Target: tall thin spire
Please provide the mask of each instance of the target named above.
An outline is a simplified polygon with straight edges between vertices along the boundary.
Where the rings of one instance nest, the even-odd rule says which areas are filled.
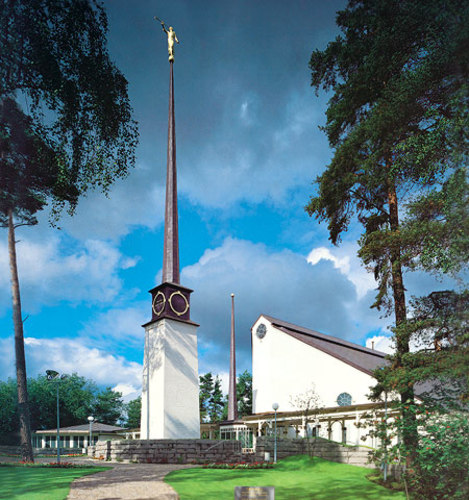
[[[232,292],[231,297],[232,304],[231,311],[231,332],[230,355],[230,364],[229,383],[228,406],[228,420],[231,421],[237,420],[238,416],[237,402],[236,385],[236,367],[235,344],[235,331],[234,308],[234,295]]]
[[[170,61],[170,80],[169,103],[168,130],[167,168],[166,191],[165,222],[163,267],[162,282],[167,282],[179,284],[179,253],[178,230],[177,189],[176,152],[174,105],[173,61]]]

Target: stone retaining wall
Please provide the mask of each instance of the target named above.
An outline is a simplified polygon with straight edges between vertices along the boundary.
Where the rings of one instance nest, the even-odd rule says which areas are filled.
[[[255,454],[242,454],[240,441],[230,441],[191,439],[181,439],[177,440],[163,439],[161,440],[127,440],[100,442],[88,449],[88,454],[96,458],[128,461],[142,463],[178,463],[182,464],[191,463],[230,462],[248,462],[255,461]]]
[[[0,453],[8,455],[21,455],[21,446],[6,446],[1,445],[0,448]],[[33,448],[33,454],[36,455],[40,454],[41,455],[50,455],[52,456],[57,455],[57,448]],[[60,454],[74,454],[81,453],[81,449],[71,448],[60,448]]]
[[[21,448],[18,446],[13,446],[1,445],[0,448],[0,453],[9,455],[10,454],[20,454],[21,452]]]
[[[227,441],[198,439],[162,440],[126,440],[99,442],[94,446],[88,448],[88,455],[105,460],[119,460],[143,463],[176,463],[247,462],[264,461],[266,452],[270,453],[270,460],[274,459],[274,439],[270,437],[257,437],[256,452],[252,454],[242,453],[240,441]],[[341,444],[321,439],[292,439],[278,438],[277,443],[277,458],[281,459],[295,454],[308,454],[321,457],[327,460],[354,465],[373,467],[368,461],[369,450],[362,447],[343,446]]]
[[[373,464],[368,463],[369,449],[358,446],[346,446],[330,441],[319,438],[303,439],[293,439],[277,438],[277,458],[280,459],[297,454],[307,454],[320,457],[331,461],[367,467],[374,468]],[[262,455],[266,452],[270,453],[270,457],[273,458],[274,448],[274,438],[261,436],[257,438],[256,449],[256,455]]]

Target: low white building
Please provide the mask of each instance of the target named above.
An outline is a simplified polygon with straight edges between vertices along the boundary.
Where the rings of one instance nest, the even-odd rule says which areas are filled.
[[[89,446],[90,434],[90,426],[88,424],[59,428],[60,442],[60,448],[71,449],[82,449]],[[96,422],[92,422],[91,435],[92,445],[96,444],[97,440],[124,439],[126,430],[120,427]],[[42,449],[53,448],[57,448],[57,429],[49,429],[47,430],[37,430],[32,433],[32,442],[33,448]]]

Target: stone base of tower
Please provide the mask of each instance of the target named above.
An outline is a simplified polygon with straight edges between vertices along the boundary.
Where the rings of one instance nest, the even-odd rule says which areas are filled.
[[[145,346],[142,397],[141,430],[141,439],[175,439],[200,438],[199,399],[199,387],[196,324],[164,318],[145,325]]]

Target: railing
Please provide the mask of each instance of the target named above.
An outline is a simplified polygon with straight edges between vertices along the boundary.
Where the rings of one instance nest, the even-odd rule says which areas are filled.
[[[220,441],[216,443],[207,449],[203,451],[206,452],[207,452],[223,443],[228,442],[227,440],[220,440]]]

